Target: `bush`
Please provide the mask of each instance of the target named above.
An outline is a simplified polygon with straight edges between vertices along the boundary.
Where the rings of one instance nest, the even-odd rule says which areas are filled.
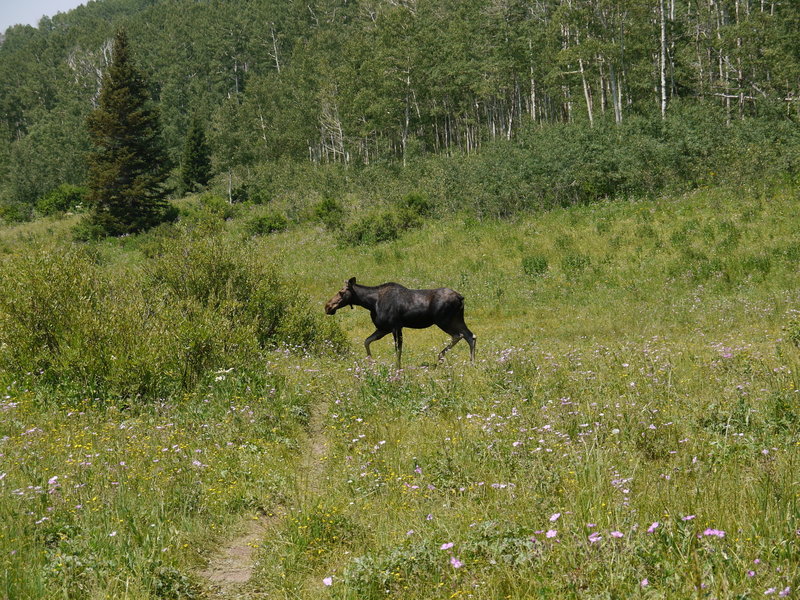
[[[406,223],[396,211],[385,211],[368,214],[346,227],[344,231],[343,240],[346,244],[355,245],[371,245],[382,242],[397,239],[405,228]]]
[[[39,213],[45,216],[71,211],[76,211],[81,208],[89,191],[85,188],[69,184],[62,184],[48,193],[37,201],[36,208]]]
[[[544,275],[548,269],[548,261],[546,257],[539,255],[528,255],[522,258],[522,268],[526,275],[533,277],[538,277]]]
[[[331,198],[326,198],[316,205],[314,209],[314,218],[325,226],[325,228],[332,231],[342,229],[344,223],[345,211],[339,202]]]
[[[207,193],[200,196],[198,203],[198,207],[202,213],[223,220],[228,220],[234,217],[238,214],[238,208],[220,196],[211,193]]]
[[[35,378],[39,383],[61,390],[54,398],[161,398],[191,390],[218,369],[235,367],[240,371],[262,368],[262,354],[270,348],[284,345],[312,352],[341,351],[348,343],[334,320],[328,320],[288,283],[280,279],[271,266],[260,264],[248,249],[212,238],[191,239],[182,236],[169,245],[141,271],[112,270],[97,263],[89,250],[39,251],[7,259],[0,273],[4,293],[0,298],[0,371],[17,380]]]
[[[284,230],[288,228],[289,222],[285,216],[276,212],[269,212],[269,213],[255,217],[249,220],[246,225],[246,231],[253,236],[258,236]]]

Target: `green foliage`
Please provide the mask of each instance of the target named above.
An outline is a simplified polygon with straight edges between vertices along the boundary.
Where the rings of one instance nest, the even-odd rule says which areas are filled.
[[[37,202],[36,207],[37,211],[43,215],[51,215],[80,209],[85,201],[88,191],[86,188],[67,184],[62,184],[44,196]]]
[[[561,261],[561,267],[567,277],[574,277],[585,271],[591,263],[590,257],[584,254],[577,252],[570,252],[565,254]]]
[[[252,218],[246,223],[245,227],[248,234],[254,236],[264,235],[275,232],[282,231],[288,228],[289,223],[284,215],[275,211],[270,212]]]
[[[153,569],[152,578],[153,594],[160,600],[188,600],[199,599],[203,597],[201,587],[196,580],[177,569],[173,567],[162,565],[158,565]]]
[[[316,352],[341,350],[346,343],[335,323],[312,311],[304,298],[276,276],[272,268],[258,263],[244,248],[236,249],[215,238],[195,239],[182,238],[162,246],[163,252],[145,272],[110,273],[95,261],[91,253],[81,250],[58,253],[40,251],[7,260],[0,281],[6,292],[0,304],[0,363],[5,371],[21,377],[33,377],[43,385],[58,388],[65,397],[85,394],[105,401],[110,397],[151,399],[193,389],[216,369],[233,367],[247,369],[256,366],[264,349],[280,345]]]
[[[180,174],[182,191],[184,194],[203,189],[208,185],[212,175],[211,152],[206,140],[205,132],[199,118],[195,116],[192,120],[192,124],[187,134],[182,157]]]
[[[531,277],[540,277],[547,273],[549,265],[547,258],[538,254],[531,254],[522,257],[522,269],[525,274]]]
[[[404,196],[396,203],[394,207],[370,212],[352,222],[344,228],[340,239],[346,244],[353,245],[371,245],[396,239],[401,236],[404,232],[422,226],[432,210],[432,205],[425,195],[417,193],[412,193]]]
[[[345,244],[354,245],[371,245],[396,239],[401,235],[407,224],[397,211],[385,210],[383,211],[369,213],[359,218],[347,226],[342,233],[341,239]]]
[[[93,148],[89,161],[88,201],[92,211],[89,221],[108,235],[121,235],[145,230],[165,220],[165,182],[168,172],[168,161],[162,137],[158,109],[151,104],[149,91],[143,74],[133,63],[125,32],[121,29],[114,38],[112,62],[104,76],[97,107],[88,118],[87,124]]]
[[[333,231],[339,230],[343,227],[345,215],[345,211],[341,204],[332,198],[325,198],[314,207],[314,215],[315,219],[322,223],[328,230]]]

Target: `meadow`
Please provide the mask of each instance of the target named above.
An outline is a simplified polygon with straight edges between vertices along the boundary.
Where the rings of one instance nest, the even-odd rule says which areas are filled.
[[[597,203],[496,220],[455,215],[429,221],[381,244],[349,245],[338,230],[307,223],[262,236],[247,226],[265,207],[233,207],[228,215],[206,210],[149,233],[72,248],[66,219],[41,221],[0,230],[3,276],[0,429],[0,595],[6,598],[701,598],[796,597],[800,583],[800,220],[796,188],[702,189],[679,197]],[[322,304],[352,276],[367,285],[393,280],[411,287],[453,287],[466,297],[466,321],[479,340],[474,366],[462,341],[439,366],[434,359],[449,338],[438,330],[406,332],[402,371],[395,370],[391,339],[373,343],[374,363],[364,359],[362,341],[373,329],[364,309],[322,315]],[[274,515],[258,546],[252,578],[239,586],[217,590],[199,575],[218,549],[257,515]],[[41,276],[43,264],[70,276]],[[9,273],[30,285],[15,287]],[[36,324],[23,317],[39,310]],[[33,331],[40,342],[24,345]]]

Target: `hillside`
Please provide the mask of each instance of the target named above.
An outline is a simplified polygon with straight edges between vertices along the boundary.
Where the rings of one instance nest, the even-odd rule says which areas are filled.
[[[463,216],[429,221],[389,242],[351,246],[318,224],[255,237],[249,224],[265,207],[239,204],[223,215],[197,199],[183,201],[181,222],[143,234],[74,248],[66,221],[35,222],[0,230],[5,295],[0,304],[3,466],[0,485],[2,592],[8,598],[72,597],[201,598],[435,598],[736,597],[795,594],[800,573],[795,547],[798,533],[798,305],[800,244],[796,189],[715,189],[639,202],[614,201],[561,209],[504,221]],[[376,363],[365,361],[361,342],[373,329],[361,308],[324,318],[321,305],[352,275],[365,284],[393,279],[415,287],[450,285],[466,296],[468,324],[478,336],[478,361],[470,366],[466,346],[457,345],[438,369],[433,359],[448,337],[436,330],[406,331],[403,371],[394,371],[391,340],[373,343]],[[218,556],[248,539],[256,560],[226,579]],[[253,297],[262,311],[284,306],[283,327],[256,345],[261,313],[248,311]],[[130,374],[152,374],[150,385],[130,394]],[[25,346],[27,328],[44,342]],[[40,311],[36,322],[20,306]]]
[[[110,61],[111,39],[118,28],[127,30],[134,56],[146,73],[163,125],[163,134],[174,168],[179,166],[184,139],[194,116],[206,126],[212,152],[214,191],[238,198],[251,196],[288,203],[291,216],[296,198],[315,193],[340,199],[349,193],[370,204],[397,193],[397,179],[415,182],[423,169],[433,176],[402,191],[427,193],[447,213],[447,203],[488,193],[510,198],[521,183],[527,194],[496,212],[512,212],[546,203],[569,204],[613,197],[656,195],[710,183],[709,179],[738,182],[797,176],[797,97],[800,84],[800,9],[795,2],[732,1],[700,3],[683,0],[575,1],[441,1],[253,0],[243,3],[178,0],[97,0],[31,27],[11,27],[0,49],[0,165],[0,217],[7,221],[31,218],[40,199],[63,184],[83,185],[86,181],[87,114],[95,107],[103,74]],[[455,198],[437,186],[435,172],[455,181],[475,170],[483,177]],[[508,154],[515,160],[502,169]]]

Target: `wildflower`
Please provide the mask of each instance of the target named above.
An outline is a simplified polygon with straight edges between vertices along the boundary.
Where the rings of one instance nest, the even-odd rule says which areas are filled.
[[[323,584],[326,586],[331,586],[333,582],[333,580],[332,576],[330,576],[323,579]]]
[[[791,592],[791,588],[788,586],[778,593],[780,597],[784,597],[788,596]]]
[[[688,521],[692,520],[697,516],[695,515],[688,515],[683,517],[682,516],[682,521]]]
[[[560,518],[561,514],[561,513],[558,512],[551,515],[550,519],[550,522],[554,522]]]
[[[450,559],[450,564],[456,569],[460,568],[463,566],[463,562],[461,560],[454,556],[453,555]]]
[[[725,535],[726,535],[724,531],[711,528],[707,528],[703,533],[704,536],[715,536],[721,538],[725,537]]]
[[[615,538],[620,538],[624,537],[624,534],[622,532],[618,531],[613,531],[609,533],[611,534],[610,535]]]
[[[411,530],[410,530],[405,534],[408,536],[410,536],[414,534],[415,533],[413,529]]]
[[[451,548],[455,545],[453,544],[455,543],[449,542],[441,545],[440,549],[442,550],[446,550]]]
[[[777,590],[776,588],[772,587],[764,591],[764,595],[770,595],[776,592]]]
[[[109,535],[109,537],[115,537],[117,535],[117,531],[116,530],[112,531]]]
[[[746,573],[748,577],[754,577],[756,573],[752,570],[748,570]]]
[[[649,585],[649,581],[648,578],[644,578],[640,583],[641,587],[646,587]]]
[[[588,540],[592,543],[599,542],[602,538],[602,537],[599,533],[595,532],[594,532],[588,536]]]
[[[548,530],[545,535],[546,535],[547,538],[552,538],[557,536],[557,530],[550,529],[552,530]]]
[[[649,528],[647,530],[648,533],[652,533],[659,527],[660,523],[658,522],[653,522]]]

